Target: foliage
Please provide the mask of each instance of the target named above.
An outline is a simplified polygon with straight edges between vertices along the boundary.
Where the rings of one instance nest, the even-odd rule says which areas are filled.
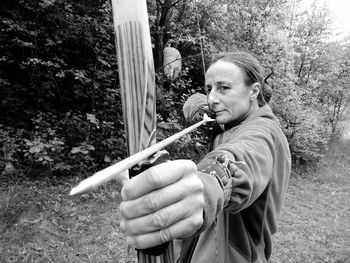
[[[275,92],[271,104],[274,111],[281,122],[283,129],[289,140],[294,161],[300,163],[318,162],[331,139],[338,136],[341,132],[340,124],[349,105],[347,84],[349,80],[349,75],[346,69],[348,44],[344,42],[338,42],[330,41],[330,30],[331,26],[330,13],[325,5],[315,3],[307,10],[298,10],[298,1],[237,1],[233,3],[225,1],[209,1],[184,1],[178,4],[173,15],[173,20],[180,24],[180,29],[172,32],[176,37],[169,36],[167,43],[176,47],[185,38],[195,46],[200,46],[200,40],[205,39],[203,50],[207,58],[211,57],[213,52],[243,50],[253,53],[262,63],[266,70],[266,74],[274,72],[269,82]]]
[[[125,154],[124,139],[119,136],[112,122],[99,122],[96,118],[92,124],[91,115],[84,116],[68,112],[64,115],[59,117],[50,113],[40,113],[31,120],[34,127],[32,131],[21,130],[17,132],[14,128],[4,127],[0,127],[0,141],[2,145],[3,154],[0,158],[0,165],[5,166],[6,162],[11,162],[18,168],[24,169],[29,176],[36,176],[35,173],[42,172],[57,175],[82,174],[90,174],[94,172],[99,168],[121,159]]]
[[[10,174],[14,172],[15,170],[14,166],[18,166],[17,152],[19,148],[19,146],[21,135],[21,131],[17,131],[14,129],[9,128],[4,126],[0,124],[0,143],[1,147],[0,162],[0,168],[3,172],[0,174]]]
[[[47,170],[49,174],[87,174],[125,157],[125,139],[117,73],[111,6],[110,0],[85,1],[41,0],[37,1],[3,0],[0,4],[0,124],[1,168],[24,170],[29,174],[42,169]],[[339,137],[346,110],[349,106],[349,75],[350,41],[330,40],[331,21],[327,7],[315,2],[309,10],[298,10],[300,1],[285,0],[281,1],[222,1],[167,0],[163,1],[148,1],[151,31],[156,69],[157,91],[158,139],[162,139],[186,127],[182,115],[182,106],[189,94],[203,91],[204,72],[213,54],[223,51],[245,50],[251,52],[262,62],[267,74],[274,72],[269,82],[274,91],[271,106],[279,119],[290,144],[294,161],[300,163],[317,162],[327,148],[328,142]],[[207,135],[205,131],[195,131],[168,148],[174,158],[200,158],[206,151]],[[165,45],[177,48],[182,56],[182,73],[175,79],[166,79],[163,74],[162,52]]]
[[[6,132],[11,131],[9,140],[16,141],[15,151],[18,168],[31,167],[31,169],[44,168],[59,174],[91,172],[122,157],[125,153],[119,92],[117,88],[115,51],[110,1],[85,1],[83,5],[78,1],[69,2],[61,1],[2,1],[0,5],[1,26],[0,47],[2,56],[0,60],[0,79],[1,87],[0,120]],[[15,133],[16,129],[22,131],[21,138]]]

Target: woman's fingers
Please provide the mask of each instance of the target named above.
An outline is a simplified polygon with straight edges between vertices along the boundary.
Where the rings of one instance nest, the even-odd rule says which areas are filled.
[[[164,187],[177,181],[182,177],[190,173],[195,173],[197,170],[196,165],[192,161],[188,160],[178,160],[160,164],[150,168],[138,175],[129,180],[123,187],[121,192],[123,200],[132,200],[140,197],[153,191]]]
[[[122,202],[120,206],[120,211],[123,218],[130,219],[140,217],[153,213],[165,207],[184,199],[188,196],[202,190],[199,178],[186,176],[182,178],[174,183],[153,191],[143,196],[133,200]]]
[[[151,232],[144,234],[134,236],[132,235],[127,235],[126,240],[129,245],[136,248],[142,249],[156,246],[174,239],[181,238],[186,238],[191,236],[196,233],[197,230],[202,226],[203,222],[203,218],[202,211],[200,213],[199,210],[196,214],[192,214],[191,216],[177,222],[173,224],[166,228],[161,229],[157,231]]]
[[[204,203],[204,198],[199,195],[193,197],[187,198],[175,203],[160,210],[154,213],[141,217],[136,218],[131,220],[122,219],[120,226],[122,231],[127,233],[130,235],[141,235],[149,232],[153,232],[167,227],[177,222],[185,219],[190,217],[198,211],[203,211]]]
[[[168,241],[177,238],[185,238],[194,234],[203,225],[203,213],[205,205],[203,192],[204,188],[202,181],[198,178],[196,165],[192,161],[186,160],[179,160],[161,164],[151,168],[137,176],[133,178],[124,186],[122,191],[123,201],[120,206],[120,210],[122,218],[120,226],[127,238],[129,244],[138,248],[148,248]]]

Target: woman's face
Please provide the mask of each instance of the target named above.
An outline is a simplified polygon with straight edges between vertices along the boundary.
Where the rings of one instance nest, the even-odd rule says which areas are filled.
[[[216,116],[216,121],[220,124],[225,124],[238,119],[246,115],[250,111],[251,101],[251,97],[255,91],[251,87],[246,85],[244,79],[244,72],[236,65],[230,62],[219,60],[210,66],[205,75],[205,85],[208,91],[208,103],[211,110],[215,112]]]

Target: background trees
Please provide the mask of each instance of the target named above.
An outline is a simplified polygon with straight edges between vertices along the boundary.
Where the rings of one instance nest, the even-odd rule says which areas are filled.
[[[0,141],[3,153],[0,157],[0,167],[24,169],[33,174],[38,169],[59,174],[77,172],[89,172],[124,157],[125,153],[123,124],[119,93],[110,2],[106,0],[90,1],[41,0],[37,1],[5,0],[0,2],[0,124]],[[182,103],[193,92],[203,92],[203,74],[213,54],[223,51],[245,50],[254,53],[264,65],[267,74],[274,72],[269,81],[275,92],[271,105],[279,119],[290,143],[294,161],[301,163],[317,161],[331,140],[336,139],[341,132],[344,113],[349,104],[349,76],[350,46],[347,40],[332,40],[329,10],[324,5],[316,4],[309,10],[299,10],[300,1],[276,0],[232,1],[158,0],[148,2],[157,78],[158,95],[159,138],[162,138],[179,130],[185,125],[182,120]],[[205,147],[205,133],[196,132],[170,147],[174,157],[183,157],[203,154]],[[167,79],[163,74],[163,50],[167,45],[177,48],[181,53],[183,66],[180,76],[175,79]]]

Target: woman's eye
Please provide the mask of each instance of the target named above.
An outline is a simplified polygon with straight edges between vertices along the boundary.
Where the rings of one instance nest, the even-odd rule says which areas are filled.
[[[214,87],[214,91],[221,92],[226,92],[224,91],[228,90],[232,88],[230,86],[220,85],[218,86],[216,86]],[[206,93],[209,94],[213,89],[211,86],[206,86],[205,89]]]
[[[231,88],[227,86],[219,86],[219,89],[223,91]]]

